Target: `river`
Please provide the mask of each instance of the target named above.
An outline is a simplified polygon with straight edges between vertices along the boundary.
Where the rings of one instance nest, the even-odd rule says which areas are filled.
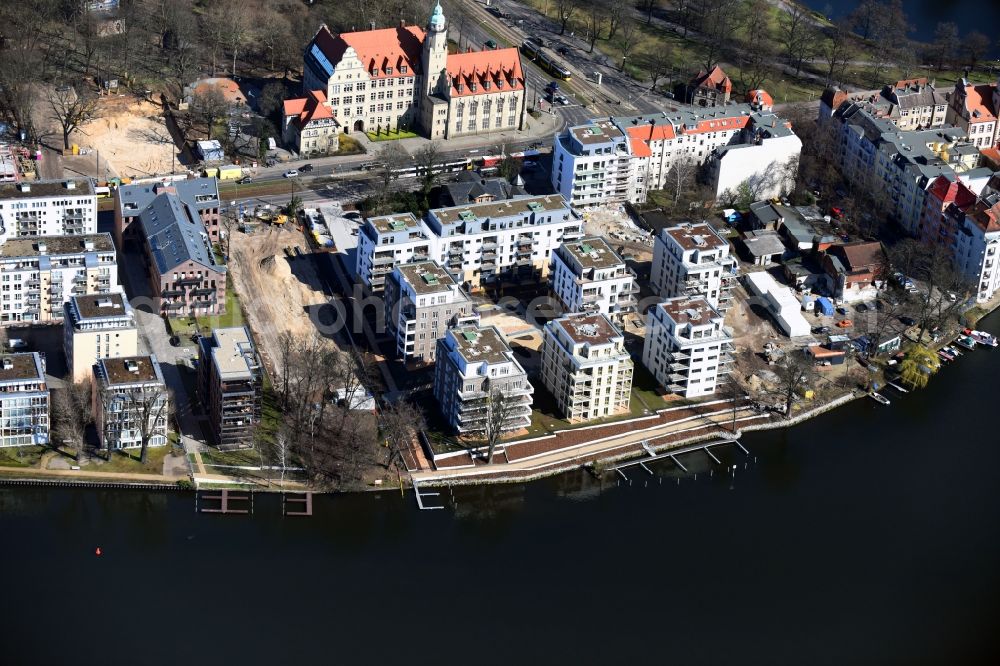
[[[1000,46],[997,42],[997,30],[996,26],[1000,25],[1000,3],[995,0],[951,0],[944,2],[937,0],[903,0],[903,7],[915,31],[907,35],[912,39],[928,43],[933,41],[935,28],[939,22],[953,22],[958,26],[960,35],[963,36],[973,31],[978,31],[993,39],[987,57],[1000,58]],[[859,4],[858,0],[800,0],[804,5],[821,12],[833,19],[840,19],[851,13]]]
[[[277,498],[256,496],[253,516],[198,515],[191,494],[0,487],[2,664],[153,664],[486,663],[875,664],[996,664],[1000,658],[1000,530],[1000,448],[992,418],[997,408],[1000,350],[980,350],[943,368],[926,391],[894,399],[889,408],[865,399],[792,429],[749,434],[743,440],[752,455],[726,454],[736,473],[723,473],[693,453],[683,460],[699,475],[679,477],[665,464],[654,478],[632,468],[632,486],[576,474],[525,485],[458,489],[444,511],[417,511],[412,496],[392,492],[319,498],[312,518],[281,518]],[[1000,318],[994,315],[983,327],[998,331]]]

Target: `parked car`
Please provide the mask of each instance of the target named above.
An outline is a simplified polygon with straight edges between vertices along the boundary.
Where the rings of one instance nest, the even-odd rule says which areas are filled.
[[[315,167],[310,163],[308,163],[298,168],[300,169],[297,169],[301,172],[308,172],[312,171]]]
[[[253,180],[251,176],[245,176],[235,181],[239,184],[248,184],[253,182]]]
[[[813,334],[826,334],[830,333],[831,329],[829,326],[817,326],[812,329]]]
[[[180,339],[178,336],[174,335],[169,338],[169,341],[170,345],[176,347],[180,345]]]
[[[847,315],[848,313],[848,309],[844,306],[840,306],[836,307],[836,313],[842,315]]]
[[[558,53],[565,56],[569,54],[569,50],[568,47],[564,46],[560,46],[557,50]]]
[[[494,40],[490,39],[485,42],[485,45],[488,49],[495,50],[498,48],[498,43]]]
[[[537,161],[529,160],[525,160],[523,164],[523,169],[530,170],[535,169],[538,165]]]
[[[907,326],[913,326],[917,324],[916,320],[911,317],[903,315],[898,318],[900,322]]]
[[[838,207],[832,207],[830,210],[831,216],[835,219],[840,219],[843,215],[843,209]]]
[[[286,178],[290,178],[297,177],[299,174],[298,170],[294,169],[291,169],[284,172],[283,176]]]
[[[853,321],[849,319],[844,319],[838,322],[837,322],[836,326],[842,328],[847,328],[853,326]]]

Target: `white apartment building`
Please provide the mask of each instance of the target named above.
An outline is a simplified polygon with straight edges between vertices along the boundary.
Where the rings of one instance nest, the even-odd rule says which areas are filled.
[[[474,312],[472,300],[461,289],[452,276],[433,261],[426,261],[396,266],[386,282],[385,295],[385,315],[389,331],[397,339],[396,354],[405,361],[434,362],[438,339],[452,326],[478,322],[478,314]]]
[[[484,432],[489,417],[499,408],[505,411],[502,430],[511,431],[530,426],[533,389],[522,366],[516,359],[499,330],[493,326],[468,325],[448,329],[438,342],[437,359],[435,367],[434,396],[449,427],[460,433]]]
[[[544,385],[555,398],[561,412],[572,422],[605,417],[629,410],[633,371],[633,362],[624,345],[624,336],[604,314],[591,314],[554,319],[546,324],[543,335],[541,375]]]
[[[303,92],[312,95],[329,110],[338,132],[395,130],[401,128],[419,128],[430,140],[523,129],[526,98],[525,79],[517,47],[448,53],[448,23],[439,2],[435,7],[425,30],[415,26],[408,26],[334,34],[323,24],[305,52]],[[292,113],[299,107],[298,100],[293,100]]]
[[[769,110],[745,103],[707,108],[682,105],[674,111],[642,116],[592,120],[587,124],[569,128],[554,140],[552,184],[572,205],[579,206],[628,201],[634,203],[644,202],[650,189],[663,189],[670,180],[672,167],[702,170],[703,179],[719,197],[747,181],[757,199],[771,198],[794,188],[794,166],[801,150],[801,142],[788,123]]]
[[[44,365],[40,355],[36,352],[27,353],[7,354],[0,357],[0,447],[42,445],[49,443],[49,414],[50,396],[46,382]]]
[[[138,355],[138,332],[134,313],[124,293],[115,293],[72,296],[65,306],[64,321],[64,348],[71,381],[78,382],[91,378],[94,364],[102,358],[132,357]]]
[[[53,236],[94,234],[97,230],[97,198],[91,181],[87,177],[63,180],[8,182],[0,183],[0,243],[12,238],[28,236]]]
[[[94,366],[94,405],[95,425],[102,448],[109,450],[141,447],[144,430],[148,436],[148,447],[165,446],[168,441],[169,397],[159,363],[155,356],[132,356],[115,358],[101,358]]]
[[[660,385],[686,398],[695,398],[713,394],[719,382],[719,375],[727,372],[731,363],[732,335],[723,327],[723,315],[704,298],[698,296],[672,298],[652,308],[647,317],[646,336],[643,351],[643,363]]]
[[[553,255],[550,282],[551,290],[567,313],[602,313],[618,321],[623,320],[625,315],[636,310],[638,289],[634,273],[601,237],[587,237],[580,240],[562,244]]]
[[[900,130],[904,131],[928,129],[942,126],[946,121],[948,102],[948,93],[937,92],[933,83],[929,83],[926,77],[901,80],[884,86],[881,91],[874,91],[847,92],[835,87],[827,88],[821,95],[819,109],[819,117],[821,121],[830,118],[837,109],[845,102],[867,102],[872,112],[876,117],[888,119]]]
[[[662,298],[673,298],[683,296],[703,296],[711,306],[725,313],[731,305],[732,299],[731,291],[738,276],[737,259],[730,254],[731,248],[729,242],[721,237],[711,226],[705,223],[682,225],[661,229],[654,242],[654,256],[651,268],[650,286],[654,294]]]
[[[467,290],[477,290],[501,281],[530,282],[541,281],[548,275],[552,253],[563,242],[582,237],[583,220],[559,195],[521,196],[501,201],[468,204],[430,210],[425,220],[419,220],[409,213],[369,218],[359,232],[356,274],[358,281],[373,293],[383,291],[386,276],[398,265],[431,259],[441,265]]]
[[[8,239],[0,248],[0,326],[27,323],[42,323],[62,321],[65,303],[74,296],[111,293],[118,290],[118,269],[115,248],[109,233],[78,236],[25,237]]]

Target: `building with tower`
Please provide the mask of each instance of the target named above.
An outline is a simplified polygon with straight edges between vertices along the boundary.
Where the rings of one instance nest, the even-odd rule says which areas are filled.
[[[335,35],[323,24],[305,51],[303,86],[304,98],[285,101],[285,116],[286,138],[299,152],[317,150],[321,145],[334,146],[330,133],[371,132],[405,129],[419,131],[432,140],[491,133],[523,128],[526,99],[526,86],[518,49],[511,48],[448,54],[448,23],[440,3],[436,5],[426,28],[403,26]],[[313,107],[309,120],[322,116],[323,127],[303,123],[302,112]]]

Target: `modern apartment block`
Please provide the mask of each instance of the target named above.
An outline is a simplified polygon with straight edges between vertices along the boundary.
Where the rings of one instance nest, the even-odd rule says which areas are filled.
[[[671,298],[683,296],[704,296],[710,305],[724,313],[730,307],[732,300],[731,292],[738,276],[737,261],[730,253],[730,244],[706,223],[680,225],[662,229],[655,238],[650,284],[654,294],[662,298]]]
[[[155,447],[166,445],[168,441],[169,397],[160,366],[155,356],[130,356],[98,359],[93,368],[94,380],[94,405],[95,425],[102,448],[109,450],[141,447],[144,431],[148,437],[148,446]]]
[[[544,385],[555,398],[561,412],[571,421],[588,420],[612,415],[629,410],[633,371],[633,362],[624,345],[624,336],[604,314],[592,314],[559,318],[548,322],[545,327],[541,352],[541,375]]]
[[[792,131],[791,124],[757,103],[729,105],[705,108],[683,105],[668,113],[590,121],[586,124],[569,128],[554,141],[552,175],[553,186],[574,206],[623,202],[642,203],[650,190],[665,188],[673,174],[673,167],[692,171],[703,168],[704,179],[718,197],[747,183],[757,199],[770,198],[791,190],[794,185],[794,166],[801,151],[801,141]]]
[[[435,367],[434,394],[447,424],[458,433],[475,433],[484,431],[492,414],[498,421],[502,415],[502,430],[509,431],[525,428],[530,424],[533,389],[524,370],[497,328],[492,326],[467,325],[448,329],[438,342],[437,359]]]
[[[138,224],[133,226],[143,212],[160,195],[171,194],[192,211],[192,217],[200,218],[212,243],[220,241],[220,198],[218,192],[218,179],[204,177],[182,180],[172,180],[163,182],[122,185],[115,190],[114,234],[119,247],[124,248],[122,241],[130,236],[141,241],[141,230]]]
[[[226,268],[221,258],[217,256],[212,246],[212,239],[196,207],[183,201],[178,194],[162,193],[152,199],[139,216],[140,239],[153,295],[158,300],[160,313],[166,316],[218,315],[226,312]]]
[[[261,419],[262,379],[261,363],[246,327],[216,328],[211,335],[199,338],[199,396],[208,414],[213,440],[218,448],[238,448],[251,446],[254,432]]]
[[[97,198],[91,181],[87,177],[63,180],[8,182],[0,182],[0,243],[12,238],[28,236],[53,236],[94,234],[97,230]]]
[[[49,413],[50,399],[42,358],[37,352],[0,355],[0,447],[42,445],[49,443]]]
[[[979,152],[969,141],[964,130],[946,125],[933,129],[917,131],[901,131],[888,119],[878,117],[869,104],[844,102],[824,124],[835,136],[839,145],[839,161],[844,177],[867,189],[882,192],[890,199],[893,212],[906,231],[919,236],[919,226],[926,202],[926,188],[940,175],[952,181],[962,180],[975,189],[982,189],[969,179],[980,179],[978,174]],[[981,177],[983,186],[990,175],[986,174]]]
[[[118,268],[115,248],[110,234],[10,238],[0,248],[0,326],[27,323],[45,323],[62,321],[65,303],[72,297],[86,294],[107,293],[118,290]]]
[[[65,304],[63,345],[72,382],[80,382],[90,378],[94,364],[101,359],[138,356],[138,331],[134,312],[123,293],[115,293],[74,296]]]
[[[638,304],[637,297],[639,290],[635,280],[635,274],[611,248],[602,237],[587,237],[580,240],[562,244],[553,255],[550,279],[552,291],[567,313],[602,313],[618,321],[622,320],[626,314],[634,312]]]
[[[723,315],[704,298],[697,296],[672,298],[652,308],[648,314],[645,343],[643,349],[643,364],[652,373],[658,384],[686,398],[696,398],[713,394],[719,382],[719,375],[728,371],[731,362],[732,336],[723,326]]]
[[[385,293],[386,322],[397,343],[396,354],[405,361],[431,362],[435,360],[437,341],[449,327],[478,321],[478,316],[473,309],[473,303],[456,282],[453,277],[432,260],[396,266],[386,282]]]
[[[358,281],[372,292],[383,291],[386,277],[396,265],[430,259],[437,262],[468,290],[477,290],[500,281],[530,282],[544,279],[548,273],[552,253],[562,242],[582,237],[583,220],[557,195],[521,196],[510,199],[435,209],[428,212],[426,220],[419,220],[409,213],[368,219],[360,231],[356,269]]]

